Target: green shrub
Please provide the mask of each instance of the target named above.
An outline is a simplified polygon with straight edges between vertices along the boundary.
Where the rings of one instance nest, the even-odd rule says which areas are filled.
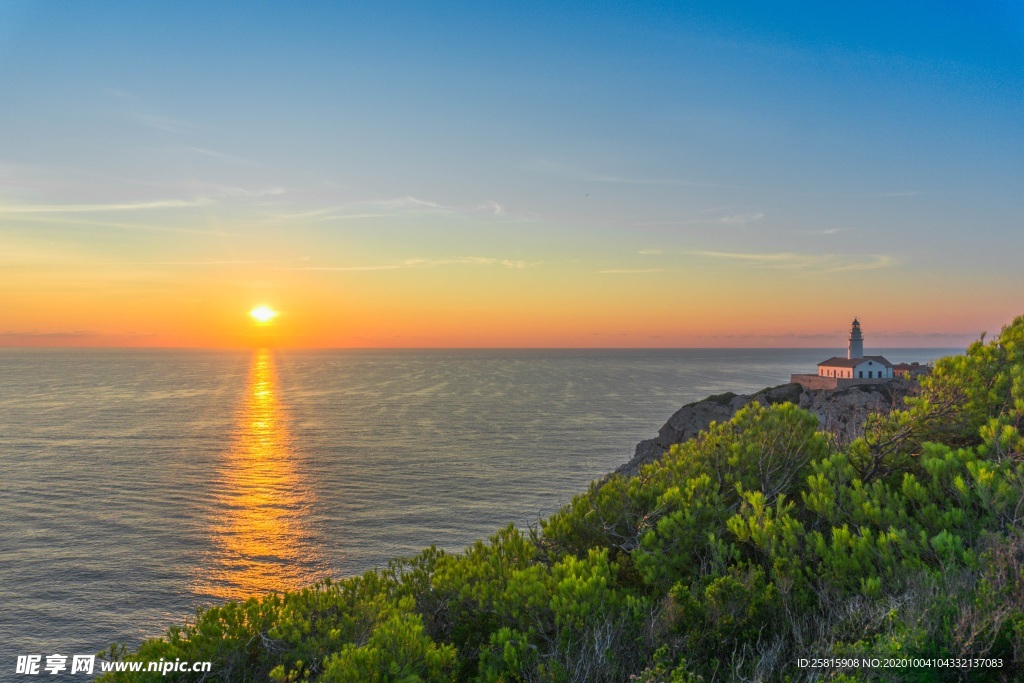
[[[798,656],[990,657],[1006,661],[1003,669],[832,672],[830,680],[1024,680],[1024,327],[1019,317],[993,341],[971,345],[966,354],[941,360],[905,409],[869,419],[863,437],[840,449],[817,429],[816,417],[790,404],[750,405],[628,478],[617,476],[596,483],[526,535],[511,526],[455,555],[432,549],[378,571],[289,593],[225,604],[199,612],[195,623],[170,629],[164,638],[148,640],[131,653],[112,647],[108,658],[210,660],[213,674],[152,677],[148,680],[260,681],[641,681],[818,680],[818,673],[795,666]],[[102,680],[146,680],[112,673]]]

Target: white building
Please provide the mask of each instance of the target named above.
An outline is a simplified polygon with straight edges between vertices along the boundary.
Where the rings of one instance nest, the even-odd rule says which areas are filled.
[[[881,356],[865,356],[863,352],[863,340],[859,321],[855,318],[852,325],[847,357],[834,357],[818,364],[818,376],[851,379],[888,379],[894,377],[892,364]]]

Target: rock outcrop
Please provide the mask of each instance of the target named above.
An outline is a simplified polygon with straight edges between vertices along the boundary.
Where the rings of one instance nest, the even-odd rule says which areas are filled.
[[[765,405],[787,402],[793,403],[817,415],[823,431],[831,432],[840,443],[848,443],[862,434],[865,419],[872,413],[885,413],[902,406],[905,397],[912,394],[918,386],[916,381],[899,379],[869,384],[861,384],[837,390],[807,390],[795,382],[765,389],[749,396],[726,393],[709,397],[682,407],[660,428],[657,437],[638,443],[632,459],[614,471],[627,476],[635,475],[641,466],[659,459],[672,445],[692,439],[712,423],[727,420],[742,407],[755,401]]]

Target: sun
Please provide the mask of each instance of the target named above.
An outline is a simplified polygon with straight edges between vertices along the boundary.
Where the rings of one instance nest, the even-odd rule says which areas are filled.
[[[250,316],[260,323],[267,323],[278,315],[278,313],[266,306],[261,305],[253,309],[249,312]]]

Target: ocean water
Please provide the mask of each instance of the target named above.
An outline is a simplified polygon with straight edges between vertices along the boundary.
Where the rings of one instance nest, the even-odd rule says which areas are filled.
[[[305,585],[320,578],[354,575],[433,544],[453,552],[509,523],[527,525],[557,509],[591,482],[630,458],[636,441],[651,437],[679,406],[713,393],[743,393],[786,382],[791,372],[807,372],[837,350],[555,350],[240,352],[149,350],[0,350],[0,671],[11,671],[17,654],[94,653],[115,642],[133,645],[193,616],[200,606]],[[880,350],[890,361],[932,360],[951,351],[930,349]]]

